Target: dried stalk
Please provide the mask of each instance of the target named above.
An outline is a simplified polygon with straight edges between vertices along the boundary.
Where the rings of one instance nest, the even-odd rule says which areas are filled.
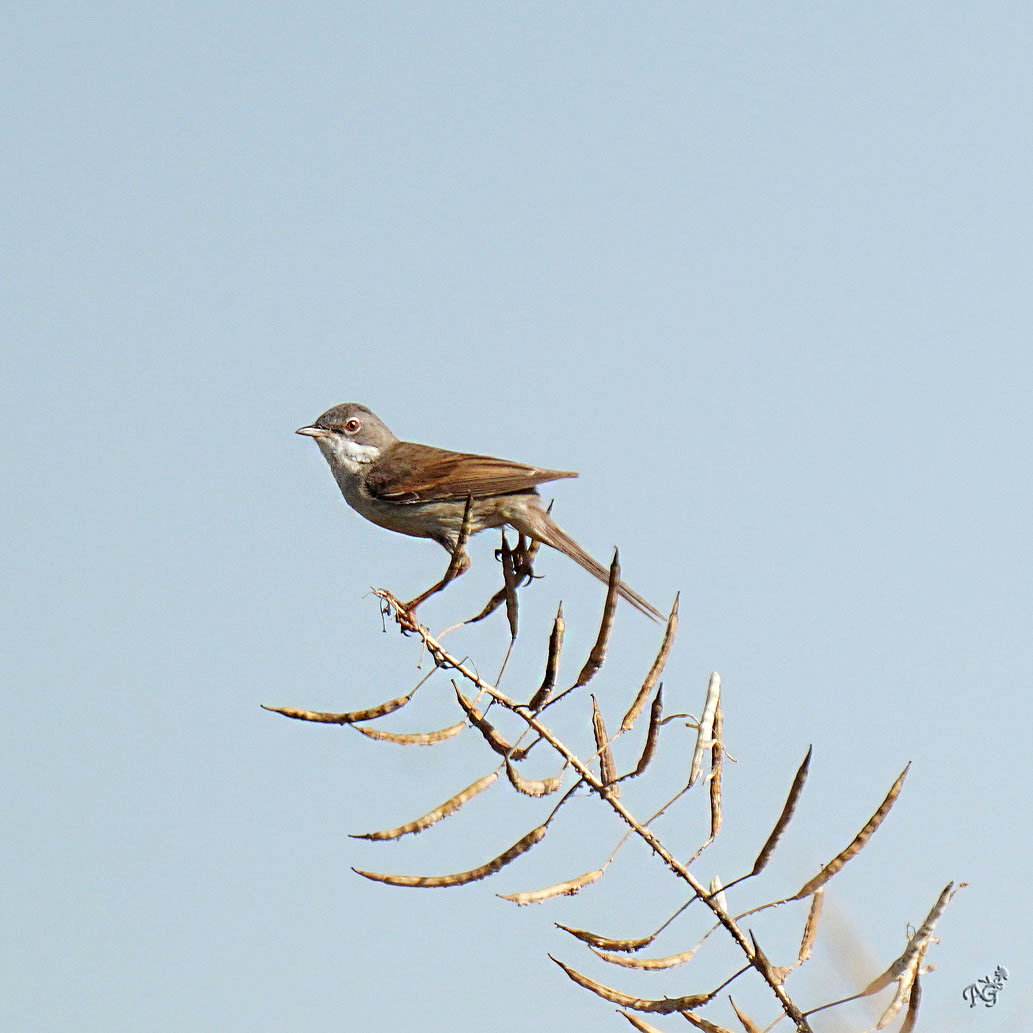
[[[780,986],[774,982],[757,961],[751,947],[730,915],[725,913],[710,899],[706,890],[690,871],[672,855],[651,829],[637,821],[623,805],[620,799],[606,792],[606,788],[582,760],[561,742],[551,730],[526,708],[521,707],[498,689],[478,676],[457,658],[450,654],[428,630],[417,622],[391,594],[383,590],[376,590],[375,594],[395,613],[395,618],[402,627],[417,634],[437,665],[456,671],[503,707],[516,715],[555,750],[593,792],[600,796],[651,850],[660,857],[670,870],[689,885],[697,896],[712,912],[742,952],[768,985],[783,1011],[801,1031],[809,1029],[805,1016]],[[696,749],[702,753],[699,743],[704,742],[710,748],[720,680],[716,673],[711,679]],[[621,1000],[613,1001],[634,1009],[634,1004]],[[421,885],[425,883],[406,882],[402,885]],[[639,999],[627,998],[633,1002]]]
[[[583,758],[568,748],[543,721],[544,711],[596,676],[605,661],[620,583],[619,555],[615,550],[609,573],[607,594],[596,642],[572,687],[553,698],[564,631],[562,604],[558,609],[550,637],[543,681],[527,705],[519,704],[454,656],[390,592],[374,591],[403,632],[417,634],[436,665],[453,671],[477,690],[477,699],[469,700],[454,679],[452,684],[466,720],[436,732],[400,734],[358,725],[388,714],[409,702],[413,693],[364,710],[336,714],[272,707],[265,708],[293,719],[321,723],[349,724],[371,738],[408,744],[429,744],[457,734],[469,721],[504,764],[426,814],[398,827],[355,837],[376,840],[393,839],[431,827],[490,786],[504,768],[511,785],[523,795],[539,797],[559,791],[567,766],[577,776],[544,821],[491,861],[467,871],[438,876],[409,876],[354,870],[365,878],[391,885],[429,888],[458,886],[493,875],[542,840],[551,821],[579,787],[585,787],[609,806],[628,829],[606,862],[597,869],[544,888],[499,896],[520,906],[574,894],[599,880],[627,838],[637,836],[693,893],[650,937],[619,940],[560,925],[610,964],[647,971],[668,969],[688,962],[711,933],[722,927],[749,963],[712,992],[669,998],[639,998],[603,984],[552,958],[574,982],[622,1008],[621,1014],[642,1033],[657,1033],[657,1029],[631,1012],[683,1015],[696,1029],[728,1033],[723,1027],[692,1013],[745,971],[755,969],[799,1033],[810,1032],[809,1016],[842,1000],[802,1013],[783,989],[788,974],[811,956],[826,883],[866,845],[899,796],[908,768],[903,771],[860,833],[792,897],[769,902],[733,917],[724,894],[736,884],[759,874],[767,866],[797,807],[809,769],[811,749],[800,766],[778,820],[756,858],[752,870],[724,888],[716,875],[707,890],[688,867],[715,838],[722,825],[723,720],[720,676],[712,674],[696,735],[688,784],[644,823],[634,817],[618,797],[618,782],[641,774],[654,758],[661,726],[681,714],[663,719],[663,685],[656,690],[642,752],[634,769],[618,779],[609,736],[596,697],[592,697],[593,758]],[[651,825],[701,777],[705,751],[710,750],[710,834],[690,863],[680,863],[657,837]],[[949,883],[898,959],[855,997],[872,994],[896,981],[897,992],[878,1025],[885,1025],[907,1002],[909,1009],[902,1030],[913,1029],[920,995],[919,977],[935,924],[955,890]],[[743,916],[808,896],[812,898],[796,959],[790,967],[773,966],[750,930],[747,937],[737,923]],[[713,914],[716,922],[693,949],[661,958],[633,958],[696,900]],[[504,586],[480,616],[485,616],[505,600],[512,644],[517,634],[517,587],[531,576],[531,561],[538,543],[520,540],[512,551],[503,532],[501,555]],[[656,658],[621,723],[617,737],[631,729],[658,681],[670,654],[678,622],[679,600],[676,596]],[[544,780],[524,779],[513,766],[538,742],[544,742],[563,759],[560,774]],[[524,723],[521,737],[512,745],[484,715],[494,704]],[[732,1006],[747,1033],[760,1029],[732,1000]],[[462,549],[455,549],[443,584],[458,571]],[[472,499],[468,498],[461,541],[470,533]],[[483,712],[476,704],[483,694],[491,701]],[[524,736],[532,736],[530,746],[519,748]],[[589,765],[598,756],[598,776]]]

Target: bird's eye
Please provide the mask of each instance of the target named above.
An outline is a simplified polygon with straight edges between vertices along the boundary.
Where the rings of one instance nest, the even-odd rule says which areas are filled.
[[[358,432],[361,427],[360,421],[354,418],[347,420],[344,427],[345,432],[352,435]]]

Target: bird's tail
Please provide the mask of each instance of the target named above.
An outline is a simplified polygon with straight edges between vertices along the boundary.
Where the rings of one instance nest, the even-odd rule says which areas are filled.
[[[525,530],[533,537],[568,556],[603,583],[609,583],[609,571],[589,554],[554,521],[548,513],[543,510],[531,515],[531,526]],[[621,580],[618,586],[618,594],[641,612],[653,619],[661,622],[665,620],[663,614]]]

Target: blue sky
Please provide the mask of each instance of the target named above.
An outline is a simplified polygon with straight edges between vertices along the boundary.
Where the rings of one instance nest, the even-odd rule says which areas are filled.
[[[699,711],[710,671],[722,672],[729,750],[725,831],[699,872],[729,878],[753,861],[809,743],[815,752],[805,799],[764,883],[736,898],[744,904],[795,890],[857,832],[906,761],[914,762],[901,800],[871,845],[833,882],[811,972],[799,973],[804,1003],[850,991],[893,959],[948,879],[971,882],[943,917],[923,1000],[926,1028],[1019,1030],[1030,1005],[1028,834],[1033,536],[1029,175],[1033,15],[1005,3],[713,8],[689,4],[112,4],[26,4],[9,13],[3,47],[3,229],[5,644],[0,926],[0,1028],[11,1031],[110,1029],[262,1031],[622,1028],[608,1006],[571,986],[544,953],[619,983],[553,928],[553,920],[634,936],[680,899],[647,856],[629,848],[599,887],[551,907],[517,911],[493,894],[537,887],[595,867],[620,835],[610,818],[578,799],[545,844],[492,881],[445,894],[384,889],[354,877],[349,867],[432,874],[478,865],[536,824],[537,810],[497,786],[448,823],[399,846],[347,838],[421,814],[491,766],[471,734],[431,751],[391,749],[344,729],[291,724],[259,709],[261,702],[345,711],[405,693],[420,676],[415,644],[383,633],[370,584],[412,595],[442,573],[444,552],[365,524],[343,504],[316,448],[292,431],[341,400],[369,404],[401,437],[581,472],[554,489],[558,521],[602,560],[619,543],[626,580],[663,609],[680,589],[682,626],[664,681],[671,709]],[[593,640],[602,589],[564,557],[542,554],[504,686],[535,685],[556,601],[567,611],[568,678]],[[593,688],[614,724],[659,644],[655,627],[622,609],[609,664]],[[424,612],[438,631],[473,611],[497,585],[490,537],[475,541],[473,571]],[[722,947],[665,981],[627,980],[637,993],[686,993],[711,986],[734,958]],[[456,721],[444,678],[386,726],[421,731]],[[691,741],[673,733],[655,779],[627,794],[644,812],[680,775]],[[493,671],[507,640],[502,616],[451,641]],[[961,991],[1000,963],[1013,975],[994,1010],[969,1011]],[[661,831],[683,855],[700,840],[707,808],[693,799]],[[790,952],[800,917],[786,913],[753,928]],[[732,991],[759,1018],[773,1018],[768,997],[743,982]],[[670,954],[695,942],[689,920],[659,946]],[[562,731],[587,744],[586,716],[573,708]],[[732,1023],[725,1001],[708,1015]]]

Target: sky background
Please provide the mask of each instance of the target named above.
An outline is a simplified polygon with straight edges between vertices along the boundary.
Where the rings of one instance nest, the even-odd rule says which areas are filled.
[[[644,997],[710,990],[738,961],[725,943],[661,977],[610,969],[553,927],[554,920],[622,937],[653,929],[684,897],[647,852],[630,844],[601,883],[575,898],[520,911],[494,894],[537,888],[598,866],[622,831],[592,799],[576,797],[541,846],[490,881],[451,891],[394,890],[357,878],[349,867],[429,875],[475,867],[539,822],[542,809],[499,784],[443,825],[393,845],[347,838],[421,815],[494,766],[474,732],[431,750],[372,743],[349,729],[288,723],[259,704],[352,710],[407,692],[420,677],[418,644],[383,629],[370,584],[411,596],[441,575],[447,556],[435,545],[382,532],[346,508],[315,445],[292,432],[338,401],[364,401],[404,438],[582,472],[553,490],[557,520],[604,562],[619,543],[626,580],[665,611],[680,589],[682,627],[664,678],[669,710],[699,712],[710,671],[722,673],[726,722],[725,830],[696,872],[728,880],[753,864],[809,743],[815,752],[805,796],[768,872],[733,895],[733,908],[795,891],[856,834],[907,761],[913,766],[898,804],[870,844],[831,884],[813,961],[789,985],[804,1007],[858,989],[893,959],[949,879],[970,881],[942,918],[921,1005],[925,1030],[1027,1030],[1033,995],[1029,881],[1033,656],[1031,166],[1033,12],[1015,4],[615,4],[115,4],[16,4],[6,11],[1,73],[3,374],[4,722],[0,747],[0,1028],[2,1032],[628,1029],[610,1006],[571,984],[545,954]],[[569,626],[560,680],[573,680],[594,637],[603,589],[561,555],[542,553],[503,688],[519,697],[538,685],[551,616],[562,598]],[[613,728],[656,653],[660,630],[622,606],[609,662],[592,686]],[[422,611],[437,631],[472,613],[497,586],[493,534],[475,540],[473,571]],[[643,815],[685,775],[692,736],[668,725],[656,767],[624,796]],[[458,720],[440,673],[384,728],[426,731]],[[502,614],[447,641],[493,675],[508,638]],[[776,964],[791,959],[804,915],[798,906],[749,924]],[[701,793],[657,826],[683,858],[704,838],[708,807]],[[1001,963],[1012,973],[996,1007],[969,1010],[961,991]],[[687,949],[706,924],[691,913],[657,942],[655,955]],[[731,992],[759,1022],[775,1017],[772,997],[745,978]],[[881,1010],[865,1007],[815,1019],[818,1030],[863,1029]],[[574,704],[556,725],[573,746],[589,748],[587,711]],[[732,1027],[725,997],[702,1014]],[[617,759],[634,762],[638,732]],[[554,773],[543,753],[529,775]]]

